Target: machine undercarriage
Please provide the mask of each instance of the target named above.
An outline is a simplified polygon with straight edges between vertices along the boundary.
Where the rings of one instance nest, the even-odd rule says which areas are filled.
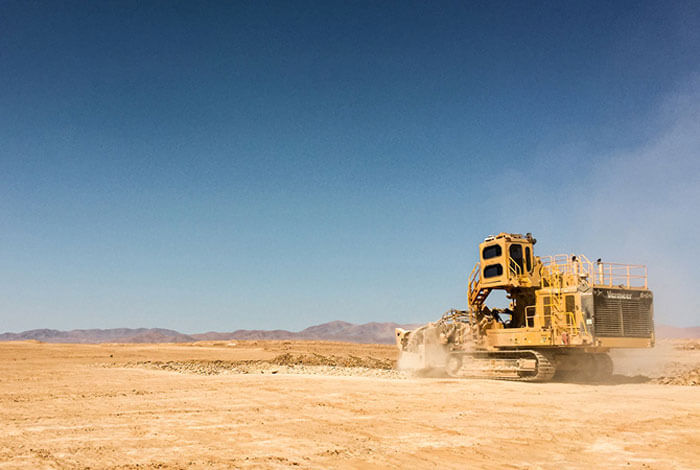
[[[400,349],[399,365],[404,368],[416,370],[426,374],[435,371],[457,378],[483,378],[533,382],[550,380],[555,377],[568,380],[595,381],[604,381],[612,375],[614,365],[608,353],[564,350],[554,348],[548,349],[527,349],[489,350],[481,349],[475,337],[479,336],[478,330],[474,332],[468,322],[466,312],[452,310],[445,313],[439,321],[425,325],[413,331],[397,329],[397,338]]]

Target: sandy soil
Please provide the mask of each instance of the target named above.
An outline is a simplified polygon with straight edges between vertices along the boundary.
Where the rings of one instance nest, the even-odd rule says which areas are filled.
[[[609,384],[548,383],[544,384],[414,377],[391,368],[397,356],[392,346],[273,341],[174,345],[67,345],[28,343],[0,343],[0,468],[120,468],[124,469],[177,468],[523,468],[536,469],[583,468],[696,469],[700,460],[700,387],[672,385],[670,378],[683,378],[678,383],[692,383],[692,373],[700,364],[700,348],[686,342],[664,343],[654,352],[619,354],[616,380]]]

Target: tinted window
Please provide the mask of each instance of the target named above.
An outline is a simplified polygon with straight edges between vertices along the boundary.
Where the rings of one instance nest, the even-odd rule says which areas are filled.
[[[520,267],[519,272],[523,273],[523,258],[522,245],[516,244],[510,245],[509,251],[510,257],[512,261]]]
[[[503,267],[499,264],[493,264],[485,267],[483,271],[484,278],[487,278],[494,277],[502,275],[503,271]]]
[[[501,247],[500,245],[493,245],[484,248],[482,254],[483,259],[490,259],[496,257],[501,256],[502,252]]]
[[[529,246],[525,248],[525,258],[527,270],[529,272],[533,271],[532,270],[532,263],[531,250]]]

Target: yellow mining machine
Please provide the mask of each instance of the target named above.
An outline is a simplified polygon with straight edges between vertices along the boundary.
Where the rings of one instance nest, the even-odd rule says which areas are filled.
[[[442,369],[452,377],[481,377],[525,381],[548,381],[556,375],[581,380],[604,380],[612,374],[613,364],[608,352],[612,348],[648,348],[654,346],[653,296],[647,285],[647,271],[645,266],[590,261],[583,255],[535,256],[534,247],[536,240],[530,235],[502,233],[487,238],[479,246],[480,262],[475,265],[468,282],[468,310],[450,310],[439,320],[410,331],[396,329],[396,342],[401,352],[400,363],[417,370]],[[490,308],[485,304],[489,294],[496,290],[503,290],[510,301],[509,308]]]

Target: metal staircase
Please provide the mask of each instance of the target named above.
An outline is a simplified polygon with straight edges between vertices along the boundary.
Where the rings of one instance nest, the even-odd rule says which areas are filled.
[[[480,263],[476,263],[469,277],[468,290],[468,303],[471,311],[475,313],[481,310],[484,302],[492,290],[490,287],[482,287],[480,283]]]

